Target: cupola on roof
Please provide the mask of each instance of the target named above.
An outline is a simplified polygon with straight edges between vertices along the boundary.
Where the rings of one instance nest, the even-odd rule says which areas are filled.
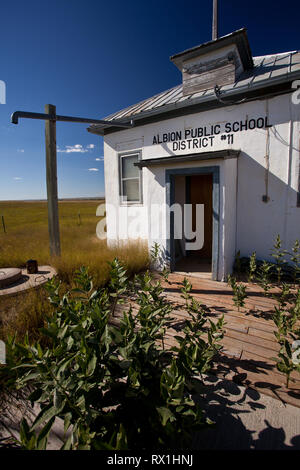
[[[233,84],[244,71],[253,68],[253,61],[245,27],[230,34],[192,48],[177,54],[170,57],[170,60],[178,67],[182,74],[183,96],[190,95],[199,91],[208,90],[218,86]]]

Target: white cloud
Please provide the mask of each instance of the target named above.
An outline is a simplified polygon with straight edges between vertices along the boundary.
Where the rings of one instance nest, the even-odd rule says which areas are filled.
[[[94,168],[89,168],[88,171],[98,172],[99,170],[100,169]]]
[[[65,148],[63,148],[57,147],[57,152],[64,153],[86,153],[95,148],[95,145],[93,144],[89,144],[85,146],[84,146],[80,144],[76,144],[72,146],[70,145],[66,145]]]
[[[24,149],[17,149],[17,152],[24,153]]]
[[[76,144],[72,146],[67,145],[64,149],[59,149],[61,148],[57,147],[57,152],[66,153],[84,153],[88,152],[88,149],[84,148],[81,144]]]
[[[104,157],[103,156],[99,158],[96,158],[95,161],[104,161]]]
[[[23,179],[22,177],[13,177],[14,180],[19,181]]]

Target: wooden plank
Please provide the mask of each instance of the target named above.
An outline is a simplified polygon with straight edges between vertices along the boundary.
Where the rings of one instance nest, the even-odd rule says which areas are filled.
[[[231,295],[227,296],[215,294],[205,293],[206,292],[201,293],[193,291],[191,291],[191,295],[195,297],[196,300],[200,299],[206,302],[210,302],[211,305],[213,301],[219,305],[223,305],[229,308],[239,310],[235,306]],[[258,310],[263,312],[267,312],[273,310],[274,310],[274,304],[267,305],[263,305],[261,301],[256,301],[255,299],[251,300],[246,299],[245,306],[240,308],[240,312],[247,310]],[[180,295],[180,291],[171,292],[174,295]]]
[[[300,389],[300,381],[298,373],[293,372],[292,376],[296,381],[288,391],[285,387],[285,376],[278,371],[275,366],[275,359],[279,347],[273,335],[275,326],[270,322],[262,318],[253,318],[235,310],[228,309],[224,316],[226,321],[225,330],[225,336],[221,342],[223,349],[220,355],[221,360],[214,364],[214,369],[216,374],[227,379],[234,379],[237,373],[246,378],[242,384],[255,388],[271,396],[279,398],[300,407],[300,402],[297,397]],[[180,296],[178,289],[175,293],[167,292],[166,296],[169,301],[174,303],[174,309],[170,315],[173,319],[167,332],[164,343],[167,350],[176,344],[175,336],[183,336],[183,331],[177,329],[189,316],[184,307],[184,301]],[[214,321],[223,314],[214,308],[225,303],[219,301],[219,296],[207,294],[212,302],[204,302],[210,310],[206,316]],[[139,307],[132,298],[131,303],[134,316],[138,311]],[[120,312],[129,308],[129,304],[117,306]],[[206,339],[207,335],[205,333],[202,338]],[[198,284],[203,287],[202,281]],[[209,304],[214,304],[211,308]],[[174,283],[169,287],[173,287]]]
[[[263,357],[267,359],[269,359],[275,356],[276,352],[274,350],[265,348],[259,345],[258,345],[251,343],[246,343],[243,341],[236,339],[238,338],[233,338],[226,336],[222,339],[221,344],[223,345],[230,349],[231,348],[238,349],[252,353],[258,354]]]
[[[226,312],[225,314],[226,328],[230,328],[235,329],[241,331],[247,332],[248,328],[253,328],[258,331],[256,336],[266,337],[266,339],[271,339],[273,336],[274,326],[270,325],[266,320],[259,318],[258,319],[247,316],[241,312]],[[190,318],[190,317],[187,311],[181,308],[179,309],[174,309],[170,316],[174,318],[173,323],[175,323]],[[212,311],[207,313],[208,318],[216,319],[222,316],[222,312],[211,309]],[[129,305],[122,304],[118,306],[116,310],[120,310],[121,311],[129,309]],[[133,311],[137,311],[139,305],[132,303]],[[182,307],[184,304],[184,300],[180,298]],[[262,335],[264,331],[267,331],[267,336]],[[178,306],[177,297],[176,299],[176,303]],[[171,300],[169,295],[168,297],[170,301]],[[259,332],[261,330],[262,336]]]
[[[264,388],[263,393],[272,396],[273,398],[277,398],[284,403],[286,403],[296,407],[300,407],[300,394],[297,392],[289,390],[288,391],[279,389],[275,391],[271,390],[265,389]],[[258,390],[262,391],[261,389]]]
[[[232,292],[231,288],[216,281],[211,281],[207,279],[201,279],[197,278],[197,282],[195,284],[194,279],[190,280],[193,287],[191,293],[194,295],[207,295],[209,292],[210,298],[212,295],[216,298],[232,302]],[[246,299],[246,303],[255,304],[260,305],[260,307],[268,308],[276,305],[276,300],[263,297],[262,298],[263,292],[259,287],[255,288],[250,288],[246,285],[248,291],[251,295]],[[164,283],[164,287],[166,287],[166,291],[170,288],[175,290],[176,286],[173,279],[171,277],[171,287]],[[179,293],[182,286],[182,281],[184,277],[182,274],[181,278],[175,280],[178,284],[178,291]],[[276,289],[272,289],[272,293],[276,293]],[[257,296],[252,294],[257,291]]]
[[[48,224],[50,248],[50,256],[60,256],[61,252],[60,247],[60,238],[59,225],[58,206],[57,175],[56,139],[56,120],[45,120],[46,159],[46,175],[47,191],[48,213]],[[55,116],[56,114],[56,107],[48,103],[45,107],[45,113]]]
[[[272,341],[256,336],[239,332],[235,332],[234,330],[228,329],[226,336],[232,338],[237,339],[241,341],[243,341],[244,346],[243,349],[247,350],[247,346],[250,342],[253,345],[262,347],[266,349],[267,350],[271,350],[276,352],[279,351],[280,347],[276,341]]]
[[[229,63],[229,64],[219,67],[213,70],[207,72],[203,72],[198,75],[193,75],[191,79],[187,73],[183,73],[183,96],[189,95],[200,91],[209,89],[214,88],[215,85],[224,86],[222,85],[233,84],[235,81],[235,66],[233,63]]]
[[[201,304],[206,306],[213,310],[213,311],[218,312],[222,314],[223,312],[225,317],[230,314],[230,315],[245,319],[245,313],[244,313],[240,311],[239,313],[238,309],[233,306],[228,307],[228,311],[226,306],[218,307],[223,309],[222,310],[218,309],[217,305],[215,305],[219,302],[214,301],[210,301],[206,298],[197,298],[197,300],[199,300]],[[177,302],[180,306],[184,304],[183,299],[180,298],[180,295],[173,294],[171,295],[168,294],[167,298],[171,301]],[[262,318],[257,318],[256,316],[255,321],[264,325],[269,325],[268,320],[266,320]]]
[[[250,319],[244,315],[235,315],[233,311],[232,313],[225,313],[224,317],[226,324],[225,328],[229,327],[230,328],[233,324],[233,330],[235,326],[240,328],[244,328],[248,333],[248,329],[251,328],[255,329],[256,331],[264,333],[265,332],[271,335],[269,339],[274,338],[273,332],[275,331],[274,327],[266,323],[256,321],[255,319]],[[177,310],[172,312],[172,315],[182,321],[190,316],[184,310]],[[211,320],[216,320],[222,316],[221,312],[214,311],[207,314],[207,317],[213,319]],[[256,334],[259,336],[259,333]]]
[[[266,339],[270,341],[276,341],[274,334],[274,332],[265,331],[262,329],[258,329],[251,327],[249,327],[248,333],[250,335]],[[275,329],[275,327],[273,331],[277,331]]]
[[[228,297],[232,294],[232,289],[225,284],[214,281],[207,279],[203,279],[197,278],[197,282],[193,282],[195,278],[190,279],[192,286],[192,292],[202,291],[203,292],[214,292],[214,295],[218,296],[221,295]],[[243,283],[246,287],[246,292],[249,296],[246,300],[254,299],[256,302],[259,301],[264,305],[273,305],[277,302],[272,298],[265,297],[264,292],[259,286],[255,286]],[[180,290],[182,286],[183,274],[181,279],[176,279],[174,284],[173,278],[169,280],[172,282],[172,287],[173,289],[178,282],[178,290]],[[270,293],[274,294],[280,291],[277,287],[273,287],[270,291]]]
[[[279,387],[284,391],[296,390],[296,391],[300,392],[299,386],[299,382],[294,383],[290,381],[289,389],[286,388],[286,379],[284,375],[280,376],[279,374],[270,373],[267,371],[263,374],[254,370],[247,370],[247,379],[256,387],[266,388]],[[238,365],[236,368],[237,373],[241,374],[245,373],[245,369],[241,366]]]
[[[266,323],[260,322],[255,319],[249,319],[249,317],[244,315],[244,317],[240,316],[234,316],[236,315],[230,313],[226,313],[224,317],[226,322],[231,323],[231,321],[236,321],[240,322],[245,325],[249,330],[249,328],[253,328],[256,330],[270,333],[268,334],[273,334],[274,328],[274,327]]]
[[[180,274],[174,273],[169,274],[169,281],[174,282],[178,282],[181,286],[184,277],[188,277],[192,285],[195,286],[199,285],[201,287],[206,286],[210,286],[216,289],[223,290],[232,291],[231,287],[225,282],[218,281],[207,279],[202,279],[196,276],[191,275],[187,276]],[[258,284],[254,283],[243,282],[246,286],[248,290],[260,293],[264,293],[264,291]],[[271,288],[271,292],[280,292],[280,289],[275,285]]]
[[[242,332],[247,333],[248,331],[248,325],[244,324],[243,320],[238,318],[237,321],[232,320],[230,321],[226,321],[227,320],[227,315],[225,319],[226,322],[225,327],[225,329],[231,329]],[[181,311],[180,312],[176,311],[171,314],[175,319],[176,320],[172,321],[172,327],[176,326],[176,323],[180,323],[185,321],[186,320],[191,318],[189,314],[187,312]],[[208,314],[206,319],[211,319],[212,321],[216,320],[221,317],[221,314],[217,313],[217,318],[213,315]]]
[[[243,325],[243,323],[242,322],[238,322],[230,321],[231,322],[226,322],[224,328],[227,332],[227,330],[231,330],[244,333],[247,334],[248,330],[248,329],[247,325]]]
[[[248,353],[247,351],[243,351],[241,358],[241,361],[248,361],[252,363],[253,363],[254,367],[258,367],[264,369],[264,368],[269,371],[269,374],[277,374],[281,377],[285,377],[285,375],[277,370],[276,366],[276,362],[272,359],[267,359],[254,353]],[[298,384],[299,389],[300,387],[300,376],[298,372],[294,370],[291,374],[291,378],[296,381],[294,382]]]

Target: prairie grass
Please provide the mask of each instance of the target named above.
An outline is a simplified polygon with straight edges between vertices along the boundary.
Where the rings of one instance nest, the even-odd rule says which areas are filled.
[[[106,241],[98,239],[96,235],[96,227],[101,218],[96,216],[96,210],[101,200],[97,201],[91,200],[87,201],[78,200],[73,202],[59,201],[59,213],[62,257],[50,259],[49,248],[47,206],[47,202],[30,202],[8,201],[0,202],[0,216],[4,215],[7,234],[3,232],[0,219],[0,267],[24,267],[28,259],[37,259],[39,265],[48,264],[53,265],[57,270],[62,280],[69,282],[75,270],[82,265],[88,266],[95,279],[96,284],[101,285],[107,281],[108,267],[107,261],[111,260],[116,256],[126,263],[129,272],[137,272],[148,264],[148,250],[146,244],[141,241],[128,242],[125,246],[111,248],[107,247]]]
[[[19,201],[0,201],[0,267],[24,267],[28,259],[36,259],[39,265],[51,265],[55,267],[65,288],[70,288],[74,272],[81,266],[86,266],[93,277],[95,287],[102,287],[109,279],[109,267],[108,262],[117,257],[126,264],[129,274],[141,271],[148,266],[149,262],[148,248],[146,243],[142,241],[128,242],[122,246],[108,247],[105,240],[99,240],[96,235],[96,227],[101,218],[96,216],[96,209],[103,200],[59,201],[59,213],[62,257],[50,259],[49,250],[47,203],[42,201],[29,202]],[[50,312],[50,306],[44,289],[40,288],[14,297],[0,297],[0,339],[5,339],[9,333],[16,332],[20,340],[28,330],[31,339],[36,339],[39,335],[38,329],[43,326],[45,315]],[[4,233],[1,220],[3,214],[7,233]]]
[[[4,297],[0,298],[0,339],[6,341],[9,336],[15,336],[17,341],[22,341],[27,333],[30,341],[40,340],[41,337],[39,329],[45,326],[46,315],[51,315],[51,305],[48,300],[46,291],[41,287],[38,289],[32,289],[18,295],[11,297]]]

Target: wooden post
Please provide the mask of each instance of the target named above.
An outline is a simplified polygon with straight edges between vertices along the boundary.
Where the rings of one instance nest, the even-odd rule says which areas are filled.
[[[2,217],[1,215],[3,228],[4,233],[6,233],[6,228],[3,214]]]
[[[218,0],[213,0],[213,13],[212,32],[212,39],[215,40],[218,38]]]
[[[61,252],[60,247],[60,239],[59,224],[58,205],[57,174],[56,138],[56,120],[45,120],[45,131],[46,153],[46,174],[47,190],[48,212],[48,228],[49,232],[50,254],[52,256],[60,256]],[[56,107],[48,103],[45,107],[45,113],[56,117]]]

